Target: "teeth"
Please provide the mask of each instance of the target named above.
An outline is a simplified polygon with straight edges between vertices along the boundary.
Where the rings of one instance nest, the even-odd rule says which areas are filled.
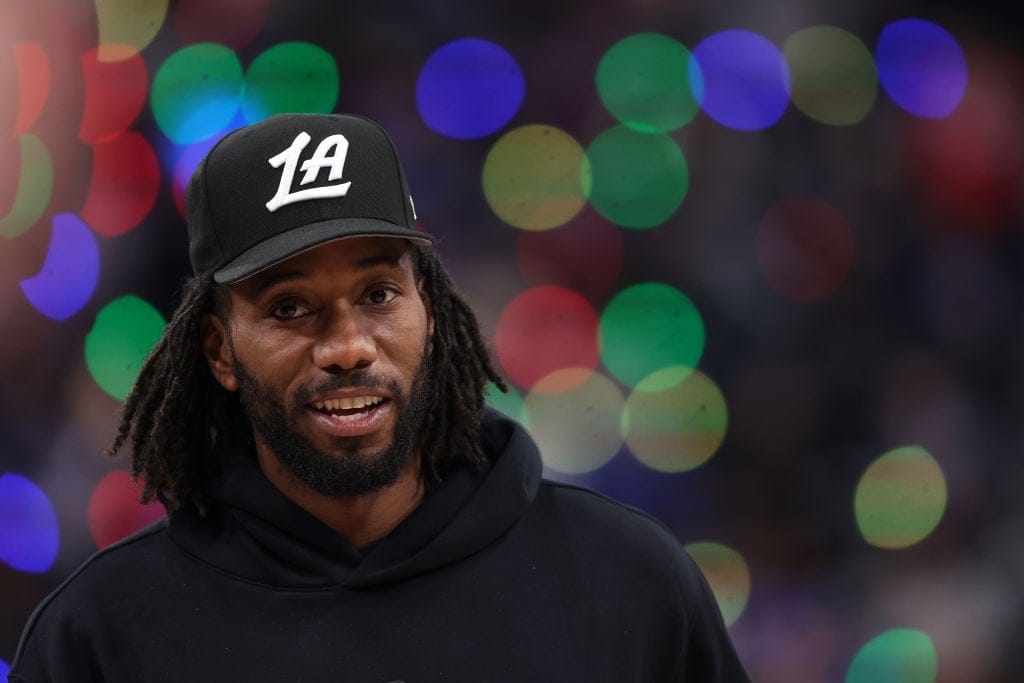
[[[322,411],[329,411],[360,409],[378,404],[383,401],[383,397],[377,396],[363,396],[358,397],[335,399],[324,401],[318,401],[313,404],[316,409]]]

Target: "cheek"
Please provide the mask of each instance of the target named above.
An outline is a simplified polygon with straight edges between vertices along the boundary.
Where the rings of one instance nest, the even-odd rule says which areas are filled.
[[[411,375],[417,368],[423,355],[428,336],[430,332],[428,323],[425,314],[421,313],[412,313],[403,317],[394,324],[382,326],[377,335],[379,349],[384,350],[389,359]]]
[[[235,357],[260,384],[280,391],[286,389],[290,381],[299,375],[305,350],[294,338],[283,338],[279,335],[262,331],[246,331],[235,343]]]

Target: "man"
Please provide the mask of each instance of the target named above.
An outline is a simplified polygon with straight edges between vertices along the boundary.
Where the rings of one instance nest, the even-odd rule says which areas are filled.
[[[584,489],[541,480],[540,454],[522,427],[483,406],[485,382],[504,385],[492,366],[473,314],[445,274],[426,234],[416,231],[413,203],[393,146],[384,131],[366,119],[340,115],[281,115],[228,134],[199,165],[186,192],[190,253],[196,275],[129,395],[112,452],[131,442],[132,473],[144,481],[144,500],[158,499],[169,511],[169,518],[95,555],[38,608],[29,621],[10,673],[11,681],[589,681],[746,681],[708,586],[673,536],[655,520]]]

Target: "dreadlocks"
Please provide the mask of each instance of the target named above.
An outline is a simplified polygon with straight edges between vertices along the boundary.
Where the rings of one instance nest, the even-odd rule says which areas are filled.
[[[252,444],[251,428],[235,393],[223,389],[210,372],[201,346],[201,320],[209,313],[225,314],[228,300],[209,275],[192,277],[185,285],[183,296],[164,333],[142,367],[124,407],[117,434],[108,452],[113,456],[129,441],[132,449],[131,475],[143,480],[142,502],[159,501],[170,511],[189,504],[202,511],[206,506],[205,484],[221,471],[220,454],[227,445]],[[434,334],[428,346],[435,393],[417,444],[422,457],[422,475],[428,485],[436,483],[461,463],[481,472],[488,464],[478,433],[483,413],[485,384],[489,380],[506,392],[507,386],[494,369],[474,313],[456,290],[433,249],[412,245],[417,280],[421,282],[434,312]]]

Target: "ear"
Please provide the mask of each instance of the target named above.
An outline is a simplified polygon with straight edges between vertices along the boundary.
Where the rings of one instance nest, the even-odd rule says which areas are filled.
[[[432,302],[425,289],[424,280],[420,279],[417,286],[418,292],[426,311],[428,329],[427,330],[427,338],[432,340],[435,327],[435,320]]]
[[[203,317],[201,323],[201,337],[203,352],[212,373],[217,382],[227,391],[233,392],[238,390],[238,382],[233,370],[233,354],[223,321],[215,315],[209,314]]]

